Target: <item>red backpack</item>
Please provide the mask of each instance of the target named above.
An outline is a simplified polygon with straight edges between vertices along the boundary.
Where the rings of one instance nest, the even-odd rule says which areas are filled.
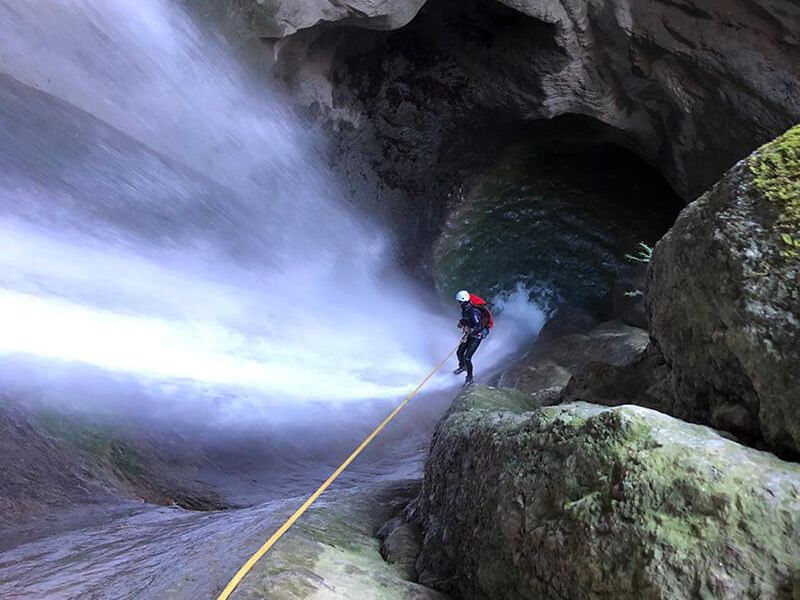
[[[475,307],[479,309],[483,317],[483,325],[488,329],[493,329],[493,317],[488,304],[484,299],[474,294],[470,293],[470,301]]]

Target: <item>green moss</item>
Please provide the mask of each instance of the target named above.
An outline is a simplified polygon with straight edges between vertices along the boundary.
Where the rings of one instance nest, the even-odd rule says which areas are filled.
[[[782,136],[760,148],[750,159],[749,165],[755,187],[769,200],[777,204],[779,212],[775,225],[777,231],[786,247],[783,255],[792,258],[800,258],[800,125],[789,130]]]
[[[596,491],[588,494],[576,500],[564,504],[563,508],[564,512],[577,522],[590,526],[595,525],[603,508],[603,498],[600,492]]]
[[[530,397],[516,390],[479,385],[467,387],[455,400],[451,408],[451,413],[469,411],[479,411],[510,412],[519,414],[530,411],[536,408],[531,402]]]
[[[569,298],[573,304],[594,304],[603,302],[608,288],[627,267],[625,253],[642,239],[651,244],[662,236],[676,219],[678,203],[673,204],[671,192],[655,177],[627,155],[587,142],[570,141],[566,143],[543,139],[534,142],[508,146],[491,167],[467,179],[463,201],[452,214],[444,231],[434,247],[432,269],[438,291],[448,302],[459,289],[469,289],[487,298],[514,291],[518,283],[523,283],[532,299],[541,305],[555,304],[559,297]]]
[[[43,412],[36,415],[35,422],[41,431],[51,437],[57,439],[74,448],[81,450],[109,463],[124,478],[131,480],[141,477],[144,473],[135,450],[128,444],[96,426],[52,412]]]
[[[648,409],[631,406],[608,408],[581,402],[539,409],[521,420],[471,412],[472,424],[453,431],[446,422],[441,430],[455,435],[437,440],[429,456],[419,510],[425,523],[434,523],[426,539],[425,559],[430,566],[436,559],[457,567],[446,576],[474,574],[475,587],[489,597],[503,598],[568,596],[629,598],[690,597],[704,598],[780,596],[773,591],[797,570],[799,467],[725,439],[709,428],[688,424]],[[569,583],[554,592],[553,578],[537,579],[536,573],[557,573]],[[434,546],[442,540],[441,546],[458,549],[455,560]],[[479,571],[473,565],[487,565]]]

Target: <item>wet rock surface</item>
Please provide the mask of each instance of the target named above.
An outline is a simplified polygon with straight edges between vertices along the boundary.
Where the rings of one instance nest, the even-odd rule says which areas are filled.
[[[155,599],[193,600],[216,597],[233,574],[294,511],[304,498],[296,497],[261,504],[245,510],[203,513],[143,504],[118,505],[113,513],[105,509],[79,516],[67,530],[3,550],[0,565],[0,598],[35,598],[132,600]],[[344,598],[438,600],[446,596],[405,580],[397,569],[383,560],[376,533],[383,523],[397,514],[419,489],[419,481],[384,481],[354,490],[329,490],[255,567],[232,597],[284,600]]]
[[[610,408],[577,403],[531,410],[523,393],[475,386],[461,395],[437,428],[420,495],[410,511],[426,533],[417,567],[420,582],[468,598],[729,598],[789,598],[798,593],[800,561],[800,467],[725,439],[709,428],[688,424],[645,408],[629,406]]]
[[[402,516],[398,515],[384,525],[378,533],[378,538],[381,543],[381,554],[386,561],[394,566],[403,577],[410,581],[416,581],[417,577],[415,566],[416,561],[421,549],[421,532],[417,526],[406,521]]]
[[[135,442],[113,430],[86,420],[52,412],[30,412],[7,400],[0,398],[0,449],[3,459],[0,469],[0,525],[7,527],[38,518],[49,512],[63,512],[73,507],[89,504],[112,504],[124,498],[197,510],[223,509],[227,504],[218,493],[209,486],[193,479],[200,458],[180,463],[167,457],[153,445],[152,440],[139,439]]]
[[[261,561],[231,597],[239,600],[268,598],[277,600],[351,598],[370,600],[392,599],[415,600],[445,600],[445,595],[409,581],[411,554],[404,548],[410,540],[401,541],[398,537],[410,532],[397,522],[384,540],[383,549],[392,548],[388,555],[395,558],[393,565],[384,560],[376,532],[387,519],[398,513],[418,489],[418,481],[374,486],[355,493],[339,495],[334,502],[323,503],[322,507],[309,512],[304,517],[270,555],[269,560]]]
[[[582,311],[576,311],[568,308],[552,317],[528,354],[501,375],[499,382],[501,386],[514,388],[531,394],[548,395],[554,403],[573,375],[581,372],[592,363],[619,366],[631,364],[642,354],[649,342],[649,335],[645,330],[627,325],[619,321],[611,321],[598,324],[587,330],[582,329],[594,322]]]
[[[2,483],[0,490],[0,525],[7,527],[12,523],[46,507],[66,505],[91,499],[110,499],[111,493],[102,482],[90,477],[87,468],[74,453],[37,431],[29,420],[21,411],[2,406],[0,416],[0,452],[4,458],[0,467],[0,476]]]

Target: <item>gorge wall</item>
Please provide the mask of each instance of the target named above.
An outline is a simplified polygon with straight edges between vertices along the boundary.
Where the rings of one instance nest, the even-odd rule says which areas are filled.
[[[358,201],[423,240],[440,225],[449,193],[456,193],[460,176],[474,167],[464,149],[478,149],[487,156],[506,130],[524,134],[526,124],[567,114],[581,115],[608,126],[605,133],[658,167],[687,202],[713,184],[734,162],[800,120],[800,96],[796,88],[800,70],[800,7],[788,1],[717,0],[701,3],[682,0],[616,0],[609,2],[506,0],[342,2],[316,1],[301,4],[277,1],[237,0],[232,11],[245,30],[262,41],[264,62],[311,118],[336,132],[332,160],[347,177]]]

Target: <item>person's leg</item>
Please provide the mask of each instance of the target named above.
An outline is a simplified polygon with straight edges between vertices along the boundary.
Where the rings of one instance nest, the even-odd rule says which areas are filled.
[[[454,374],[459,374],[463,372],[465,368],[464,361],[464,355],[468,344],[468,340],[464,340],[459,346],[457,350],[458,368],[454,372]]]
[[[482,341],[478,338],[470,338],[466,343],[466,347],[463,354],[463,360],[467,370],[467,381],[471,382],[473,379],[473,370],[472,357]]]
[[[464,366],[464,355],[466,351],[468,343],[468,340],[464,340],[459,346],[457,350],[457,356],[459,367]]]

